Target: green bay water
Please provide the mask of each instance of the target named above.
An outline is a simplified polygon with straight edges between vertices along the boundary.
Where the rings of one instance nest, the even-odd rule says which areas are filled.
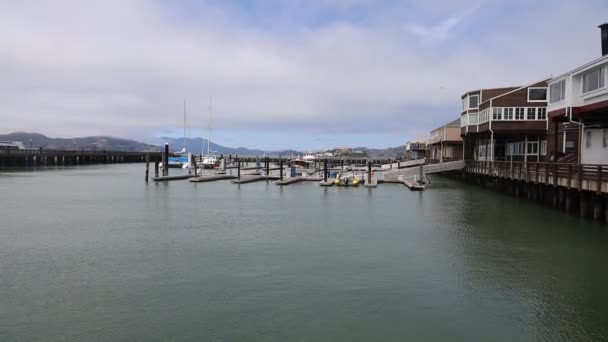
[[[380,185],[378,189],[350,188],[322,188],[313,183],[281,187],[265,182],[236,186],[227,181],[193,184],[186,181],[144,184],[144,165],[130,164],[0,173],[0,341],[608,341],[608,232],[599,224],[567,215],[543,206],[435,176],[426,192],[411,192],[400,185]]]

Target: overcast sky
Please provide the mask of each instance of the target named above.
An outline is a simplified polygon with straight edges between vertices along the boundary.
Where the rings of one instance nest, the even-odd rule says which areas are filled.
[[[192,135],[206,134],[208,100],[213,96],[212,140],[223,145],[270,149],[286,148],[315,149],[346,145],[377,147],[396,146],[459,117],[460,95],[470,89],[524,84],[557,75],[600,56],[599,24],[608,21],[608,1],[448,0],[405,1],[389,0],[354,0],[156,1],[107,0],[101,1],[22,1],[0,0],[0,133],[31,131],[58,137],[105,135],[142,139],[162,135],[181,136],[183,98],[187,99],[188,119]]]

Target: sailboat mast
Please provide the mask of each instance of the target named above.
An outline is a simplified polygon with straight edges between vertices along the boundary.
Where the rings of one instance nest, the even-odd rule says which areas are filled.
[[[207,155],[210,156],[210,152],[211,152],[210,148],[211,124],[211,101],[212,101],[210,96],[208,112],[208,137],[207,142],[208,144]]]
[[[183,150],[185,153],[186,149],[186,100],[184,97],[183,110]]]

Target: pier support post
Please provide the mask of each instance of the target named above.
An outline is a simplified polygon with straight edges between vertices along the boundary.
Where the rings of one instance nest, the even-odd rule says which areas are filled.
[[[169,174],[168,155],[169,157],[169,145],[167,142],[165,145],[163,157],[163,176],[168,176]]]
[[[596,196],[593,201],[593,219],[597,221],[599,221],[602,217],[602,208],[603,202],[601,197],[600,196]]]
[[[241,160],[239,159],[237,159],[237,179],[240,179],[241,177]]]
[[[579,203],[580,210],[579,212],[581,217],[586,217],[588,214],[588,195],[585,191],[581,191],[583,192],[580,192]]]
[[[568,190],[567,189],[565,196],[565,211],[567,212],[571,212],[572,210],[572,195],[573,197],[572,191]]]
[[[280,179],[282,182],[283,178],[283,160],[281,159],[279,159],[279,163],[280,175]]]
[[[604,222],[608,224],[608,196],[604,196]]]
[[[556,187],[553,187],[552,190],[552,204],[553,208],[557,208],[559,203],[558,195],[558,191]]]
[[[419,180],[420,184],[424,184],[424,172],[423,165],[420,165],[419,172]]]
[[[324,161],[324,182],[328,182],[327,181],[328,167],[327,169],[328,163],[326,158]]]
[[[146,154],[146,166],[145,177],[145,181],[147,184],[149,177],[149,168],[150,158],[149,154]]]
[[[368,163],[368,184],[371,184],[371,177],[372,167],[372,163],[370,160]]]
[[[155,173],[155,178],[158,178],[159,176],[159,161],[157,160],[155,160],[154,165],[155,171],[154,169]]]
[[[270,169],[269,165],[270,165],[269,157],[266,157],[265,160],[266,176],[269,176],[270,174]]]

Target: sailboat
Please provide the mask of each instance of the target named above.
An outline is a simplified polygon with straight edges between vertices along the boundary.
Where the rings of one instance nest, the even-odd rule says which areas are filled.
[[[220,160],[217,156],[213,155],[210,147],[211,137],[211,106],[212,108],[211,96],[209,100],[208,117],[208,129],[207,148],[206,155],[203,159],[201,164],[204,169],[212,169],[220,167]],[[203,153],[206,151],[202,151]],[[203,148],[204,150],[204,145]]]
[[[189,167],[189,162],[188,157],[187,146],[186,129],[187,131],[186,116],[186,101],[184,98],[183,117],[183,149],[174,156],[168,158],[168,166],[171,168],[185,168]]]

